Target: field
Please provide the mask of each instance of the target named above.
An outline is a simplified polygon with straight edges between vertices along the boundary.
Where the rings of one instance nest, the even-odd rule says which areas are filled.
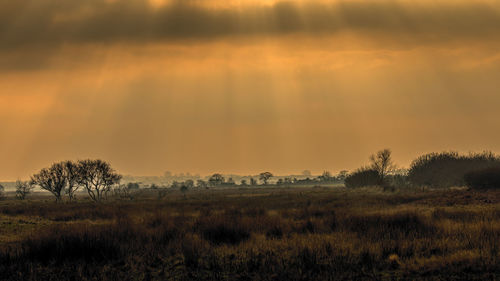
[[[132,200],[121,200],[114,198],[98,204],[82,199],[77,202],[54,203],[51,197],[39,195],[24,201],[9,199],[0,201],[0,274],[3,280],[500,280],[500,191],[474,191],[462,189],[430,190],[413,190],[386,192],[378,188],[363,188],[352,190],[339,187],[263,188],[217,189],[187,192],[171,191],[162,199],[157,198],[156,191],[144,191]]]

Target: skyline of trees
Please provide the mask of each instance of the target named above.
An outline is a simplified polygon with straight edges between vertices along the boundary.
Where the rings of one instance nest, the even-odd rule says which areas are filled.
[[[255,176],[242,176],[235,181],[231,175],[227,177],[221,173],[215,173],[206,179],[200,178],[196,180],[190,179],[168,183],[153,183],[149,185],[138,182],[129,182],[124,185],[119,185],[122,178],[107,162],[100,160],[61,161],[53,164],[32,175],[29,181],[16,181],[16,197],[22,200],[26,198],[35,187],[48,191],[54,196],[57,202],[61,201],[65,194],[70,201],[75,200],[77,191],[81,189],[85,190],[91,200],[98,202],[106,198],[109,192],[114,188],[120,187],[128,192],[144,188],[157,189],[174,188],[186,192],[195,188],[206,189],[217,187],[244,186],[259,186],[274,185],[278,186],[295,185],[344,184],[348,187],[355,187],[371,185],[387,186],[427,186],[432,187],[465,186],[467,182],[464,175],[479,169],[500,167],[500,157],[490,152],[463,155],[453,152],[432,153],[420,156],[413,161],[409,169],[397,169],[392,159],[392,153],[390,149],[383,149],[369,156],[369,164],[351,172],[344,170],[335,175],[326,170],[318,176],[303,177],[311,173],[306,169],[300,178],[289,176],[276,176],[267,170]],[[486,175],[491,178],[491,171],[497,171],[490,169]],[[476,183],[485,185],[489,183]],[[438,175],[437,179],[432,177]]]

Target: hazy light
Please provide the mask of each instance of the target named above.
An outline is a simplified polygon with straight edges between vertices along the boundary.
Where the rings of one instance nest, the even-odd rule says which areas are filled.
[[[421,153],[454,149],[464,151],[487,149],[500,152],[498,125],[500,54],[498,32],[500,21],[497,1],[443,1],[438,4],[433,1],[314,1],[279,2],[275,1],[141,1],[123,0],[61,1],[57,7],[43,0],[0,4],[0,126],[0,179],[25,178],[38,169],[58,160],[94,157],[108,160],[123,173],[161,175],[164,171],[202,173],[223,172],[252,173],[268,170],[278,173],[350,169],[363,165],[371,153],[386,146],[392,148],[396,162],[404,166]],[[165,24],[158,15],[179,15]],[[225,23],[239,23],[235,28]]]

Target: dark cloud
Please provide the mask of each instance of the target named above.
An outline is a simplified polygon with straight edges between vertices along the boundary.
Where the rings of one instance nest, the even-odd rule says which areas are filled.
[[[327,35],[343,31],[358,33],[364,36],[380,36],[394,40],[409,40],[414,43],[420,43],[468,39],[497,40],[500,27],[499,5],[476,2],[421,3],[416,4],[391,1],[363,2],[352,1],[348,2],[295,4],[288,2],[279,2],[270,6],[249,5],[241,8],[211,8],[194,4],[190,1],[175,1],[160,8],[153,8],[147,1],[137,0],[108,1],[102,0],[70,1],[66,0],[0,0],[0,50],[36,47],[55,47],[65,44],[129,42],[133,43],[182,40],[208,40],[228,37],[289,34],[296,33],[315,35]]]

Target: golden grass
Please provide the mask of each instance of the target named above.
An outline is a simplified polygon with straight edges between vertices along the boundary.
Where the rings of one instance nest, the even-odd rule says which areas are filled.
[[[180,192],[170,192],[168,198],[157,200],[153,191],[144,191],[136,201],[111,200],[102,204],[95,204],[85,201],[57,204],[34,198],[31,202],[3,201],[0,205],[0,250],[0,275],[5,276],[4,280],[238,280],[492,280],[500,279],[500,191],[477,192],[464,190],[400,190],[394,193],[386,193],[376,187],[350,191],[342,188],[270,188],[263,189],[241,189],[189,192],[186,199]]]

